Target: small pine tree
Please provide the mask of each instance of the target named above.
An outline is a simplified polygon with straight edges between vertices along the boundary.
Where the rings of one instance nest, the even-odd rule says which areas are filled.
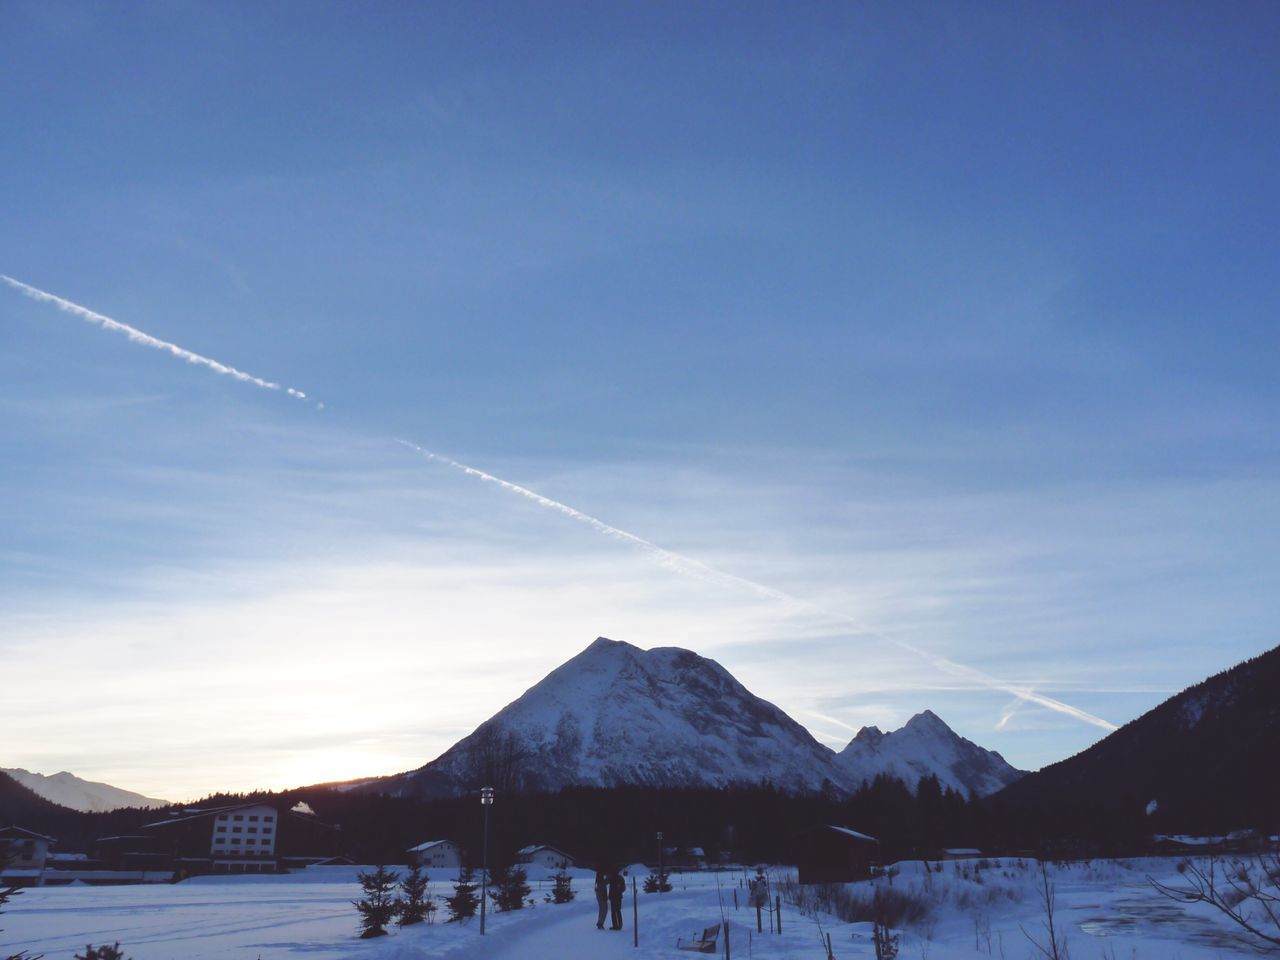
[[[110,946],[104,944],[96,948],[92,945],[87,945],[84,956],[79,954],[74,955],[75,960],[128,960],[120,949],[119,941]]]
[[[400,883],[401,905],[398,922],[401,927],[407,926],[423,922],[434,908],[427,895],[429,877],[421,871],[420,866],[414,865],[408,874]]]
[[[392,895],[399,879],[398,874],[389,871],[380,864],[373,873],[362,872],[357,875],[364,894],[363,899],[352,902],[360,914],[361,938],[373,938],[387,934],[386,926],[394,919],[400,908],[400,902]]]
[[[521,867],[513,865],[501,871],[490,895],[498,912],[522,909],[525,904],[525,900],[531,889],[527,882],[527,874]]]
[[[659,872],[655,871],[648,874],[643,882],[643,890],[647,893],[664,893],[672,890],[668,875],[665,871]]]
[[[449,922],[462,921],[472,917],[476,914],[479,904],[479,899],[476,894],[477,888],[474,877],[474,871],[470,868],[462,868],[454,884],[454,895],[445,899],[446,904],[449,915]]]
[[[576,893],[571,886],[572,878],[562,869],[554,875],[552,891],[544,898],[547,903],[561,904],[570,902],[574,900]]]

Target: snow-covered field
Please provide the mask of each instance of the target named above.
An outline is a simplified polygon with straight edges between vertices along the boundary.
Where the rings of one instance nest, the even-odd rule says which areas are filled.
[[[446,956],[454,960],[571,960],[578,957],[685,958],[696,955],[676,949],[676,941],[728,917],[733,956],[771,960],[826,957],[820,938],[829,933],[836,959],[874,957],[870,923],[847,923],[828,914],[806,915],[784,902],[782,935],[755,932],[755,912],[746,907],[743,872],[676,874],[672,893],[639,896],[640,946],[634,949],[629,898],[624,932],[596,931],[589,873],[576,873],[577,901],[562,906],[542,903],[550,882],[534,882],[537,905],[515,913],[490,915],[487,936],[480,938],[478,923],[419,925],[370,942],[359,940],[352,901],[359,895],[355,867],[328,867],[286,876],[198,878],[175,885],[35,888],[14,899],[0,921],[0,956],[23,949],[53,960],[69,960],[87,944],[120,941],[126,955],[138,960],[238,958],[269,960],[401,960]],[[1073,960],[1211,960],[1260,956],[1237,940],[1231,925],[1207,908],[1185,908],[1153,892],[1145,877],[1176,881],[1174,860],[1104,861],[1050,868],[1057,895],[1057,927],[1066,934]],[[1045,942],[1036,863],[1005,859],[975,870],[978,861],[954,861],[927,873],[918,861],[897,865],[891,888],[927,904],[927,915],[900,929],[900,960],[953,960],[981,957],[1025,958],[1036,955],[1027,933]],[[871,883],[845,887],[853,896],[871,896]],[[450,891],[442,875],[432,886],[437,896]],[[771,875],[780,880],[788,871],[776,868]],[[734,890],[742,907],[734,910]],[[888,888],[889,877],[875,883]]]

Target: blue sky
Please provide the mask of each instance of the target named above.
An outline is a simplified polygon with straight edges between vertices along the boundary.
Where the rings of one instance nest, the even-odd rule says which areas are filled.
[[[906,643],[1121,724],[1183,686],[1276,644],[1279,298],[1280,11],[1268,4],[703,4],[115,4],[9,2],[0,7],[4,204],[0,206],[0,272],[200,353],[319,398],[324,409],[214,375],[0,286],[0,657],[37,679],[9,696],[23,720],[0,765],[72,771],[167,796],[388,772],[426,761],[598,635],[707,653],[835,746],[864,722],[892,728],[928,706],[968,737],[1031,769],[1089,746],[1104,730],[949,674],[900,648]],[[670,572],[629,546],[390,442],[399,436],[451,455],[723,570],[809,600],[835,617]]]

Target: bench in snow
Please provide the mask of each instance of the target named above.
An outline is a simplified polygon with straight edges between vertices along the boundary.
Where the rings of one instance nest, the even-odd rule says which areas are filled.
[[[688,940],[678,939],[677,944],[677,949],[706,953],[717,953],[717,941],[722,925],[718,923],[711,927],[705,928],[700,937],[694,937]]]

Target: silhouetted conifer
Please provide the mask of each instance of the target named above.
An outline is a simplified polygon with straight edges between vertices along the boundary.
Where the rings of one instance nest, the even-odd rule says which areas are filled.
[[[402,927],[424,922],[435,909],[435,905],[427,897],[429,877],[421,871],[420,866],[414,865],[400,883],[401,896],[398,923]]]
[[[400,904],[392,894],[400,877],[380,864],[373,873],[362,872],[357,875],[364,894],[362,900],[352,902],[360,914],[361,938],[373,938],[387,934],[386,926],[396,917]]]
[[[499,912],[522,909],[530,890],[526,873],[522,867],[513,865],[499,871],[494,887],[490,892],[490,896]]]
[[[545,897],[546,902],[559,904],[571,902],[577,896],[571,885],[571,877],[562,870],[554,875],[552,892]]]
[[[476,893],[477,885],[474,881],[474,871],[470,868],[462,868],[454,884],[454,895],[445,899],[450,922],[461,921],[472,917],[476,914],[479,904],[479,899]]]

